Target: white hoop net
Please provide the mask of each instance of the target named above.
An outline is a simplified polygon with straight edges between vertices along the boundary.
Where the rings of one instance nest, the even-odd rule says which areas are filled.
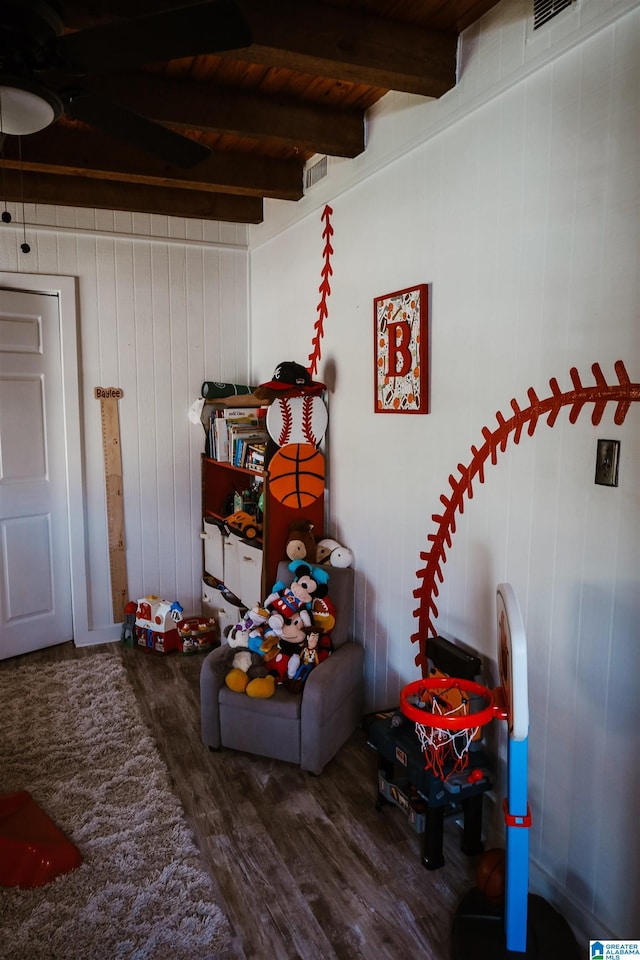
[[[415,729],[426,760],[426,768],[431,770],[439,779],[445,780],[450,776],[465,769],[469,761],[468,753],[471,743],[479,732],[479,726],[458,730],[452,730],[416,722]],[[432,698],[432,714],[447,717],[467,715],[469,703],[464,697],[459,705],[448,709],[442,709],[438,696]]]

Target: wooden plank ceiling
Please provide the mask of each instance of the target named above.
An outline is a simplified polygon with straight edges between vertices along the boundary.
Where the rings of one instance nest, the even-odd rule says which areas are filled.
[[[65,113],[45,130],[25,137],[4,136],[2,159],[2,200],[113,209],[245,223],[261,222],[265,196],[296,202],[303,194],[304,165],[314,154],[352,158],[365,151],[365,113],[388,90],[402,91],[437,99],[455,85],[458,34],[499,2],[496,0],[236,0],[253,40],[241,49],[152,63],[114,72],[92,72],[77,79],[82,89],[108,99],[208,147],[210,154],[188,168],[172,164]],[[64,24],[65,34],[189,4],[184,0],[61,0],[54,5]],[[0,23],[7,0],[0,0]]]

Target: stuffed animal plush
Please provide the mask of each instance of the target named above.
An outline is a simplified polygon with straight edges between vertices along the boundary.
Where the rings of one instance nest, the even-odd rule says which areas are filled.
[[[334,627],[336,622],[336,607],[328,596],[321,598],[314,598],[311,612],[313,624],[320,629],[323,634],[329,634]]]
[[[314,598],[311,614],[313,627],[318,630],[320,637],[317,649],[319,662],[323,662],[333,651],[333,643],[331,638],[331,634],[336,622],[336,608],[329,596],[322,598]]]
[[[270,613],[258,604],[257,604],[247,612],[241,621],[233,626],[229,631],[228,636],[233,636],[239,644],[247,646],[253,652],[260,653],[263,637],[263,626],[267,621]]]
[[[285,550],[286,554],[290,561],[301,560],[313,561],[316,555],[316,540],[313,531],[313,525],[309,520],[303,519],[302,520],[292,521],[289,530]]]
[[[265,664],[267,664],[276,657],[279,651],[279,637],[274,633],[269,633],[267,637],[263,637],[260,648],[260,653],[262,654]]]
[[[309,612],[305,610],[299,610],[285,620],[280,633],[277,637],[277,648],[269,650],[274,653],[267,662],[266,667],[279,684],[288,679],[292,679],[300,664],[300,656],[306,644],[307,638],[307,630],[311,625],[311,618]],[[270,644],[269,638],[265,638],[265,646]]]
[[[218,676],[223,676],[226,684],[232,691],[240,693],[244,692],[250,696],[260,698],[270,698],[275,691],[275,684],[266,667],[262,656],[250,649],[245,643],[246,635],[243,631],[237,631],[233,628],[227,634],[228,646],[223,656],[217,661],[214,669]]]
[[[337,568],[346,568],[352,565],[353,557],[351,550],[339,544],[336,540],[329,538],[324,538],[317,543],[315,559],[317,564],[321,564],[330,565]]]
[[[289,681],[287,685],[290,692],[296,693],[301,690],[311,670],[320,663],[319,652],[319,646],[321,637],[321,633],[316,626],[312,626],[306,630],[306,643],[300,655],[298,668]]]
[[[323,597],[327,595],[329,576],[327,572],[319,567],[313,566],[302,561],[294,561],[287,566],[294,575],[294,579],[288,588],[281,580],[275,584],[272,592],[265,600],[264,607],[270,614],[268,622],[270,629],[281,635],[283,623],[301,609],[311,609],[314,597]]]
[[[288,588],[281,580],[274,584],[272,592],[265,601],[263,605],[257,604],[248,611],[242,621],[232,628],[235,637],[244,637],[238,640],[254,652],[261,652],[263,638],[275,633],[280,636],[284,622],[300,609],[311,609],[312,602],[315,597],[324,597],[328,589],[327,585],[329,577],[327,571],[300,561],[293,561],[287,566],[294,575],[294,580]]]

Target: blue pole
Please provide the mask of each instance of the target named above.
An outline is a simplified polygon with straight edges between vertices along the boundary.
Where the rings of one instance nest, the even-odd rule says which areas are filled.
[[[507,950],[525,953],[527,945],[527,925],[529,846],[529,833],[530,819],[527,799],[528,789],[528,738],[516,741],[510,736],[508,750],[508,797],[505,804],[506,842],[505,932]]]

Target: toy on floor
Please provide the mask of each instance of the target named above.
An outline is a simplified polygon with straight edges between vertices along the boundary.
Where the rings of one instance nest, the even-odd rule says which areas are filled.
[[[505,891],[505,872],[506,854],[504,849],[496,847],[484,851],[479,858],[476,870],[476,886],[484,898],[494,905],[499,905],[504,901]]]
[[[135,627],[138,646],[142,648],[164,654],[177,650],[181,650],[182,642],[176,625],[181,619],[183,609],[178,601],[169,602],[156,595],[148,595],[137,601]]]
[[[428,765],[437,768],[442,762],[442,753],[447,753],[458,773],[464,770],[470,746],[479,728],[498,717],[508,722],[508,794],[504,804],[506,843],[504,904],[496,904],[477,887],[464,897],[453,920],[453,960],[499,960],[521,954],[529,960],[578,960],[578,947],[570,927],[561,915],[543,898],[528,893],[528,869],[530,814],[527,797],[528,730],[529,726],[526,637],[518,602],[511,586],[504,583],[497,587],[498,658],[500,685],[495,690],[458,678],[428,678],[411,683],[401,691],[400,704],[402,713],[415,722]],[[474,700],[482,703],[476,711],[470,708]]]
[[[453,763],[445,765],[443,778],[434,773],[433,765],[428,765],[413,723],[399,710],[390,709],[365,720],[368,744],[378,753],[378,762],[376,811],[391,803],[403,811],[413,829],[421,835],[421,863],[428,870],[436,870],[445,866],[444,843],[445,817],[455,810],[461,826],[460,848],[466,857],[477,857],[482,851],[482,828],[484,797],[494,787],[488,758],[480,743],[473,743],[469,750],[467,767],[463,772],[453,773]],[[442,637],[427,637],[425,646],[430,678],[452,676],[474,681],[481,673],[483,663],[479,657]]]
[[[131,600],[124,608],[125,618],[121,630],[121,644],[125,647],[134,647],[136,644],[136,633],[135,628],[137,604]]]
[[[194,616],[180,620],[176,625],[181,642],[183,654],[204,653],[219,645],[217,622],[215,618],[198,617]]]
[[[16,886],[24,889],[44,885],[58,876],[70,872],[81,865],[82,857],[78,849],[56,826],[35,801],[27,790],[0,795],[0,885],[5,887]]]

